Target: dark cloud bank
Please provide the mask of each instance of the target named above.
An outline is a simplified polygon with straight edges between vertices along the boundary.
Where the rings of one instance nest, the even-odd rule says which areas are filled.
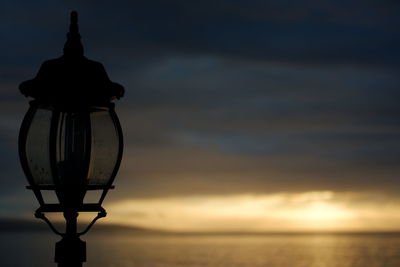
[[[260,193],[319,190],[396,192],[399,188],[400,91],[398,73],[400,60],[399,43],[400,5],[395,1],[301,1],[294,4],[287,1],[151,1],[60,1],[3,1],[0,7],[0,47],[1,133],[0,137],[2,173],[0,188],[3,213],[12,196],[23,195],[24,178],[18,164],[16,140],[19,124],[27,107],[27,101],[17,91],[18,82],[34,77],[41,61],[61,55],[70,10],[77,9],[80,14],[80,26],[87,57],[104,63],[111,78],[125,85],[128,94],[116,105],[125,130],[126,154],[117,183],[118,189],[110,199],[149,196],[199,194]]]

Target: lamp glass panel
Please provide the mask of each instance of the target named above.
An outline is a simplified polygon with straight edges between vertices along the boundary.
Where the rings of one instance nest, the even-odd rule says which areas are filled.
[[[54,183],[52,177],[50,161],[50,146],[49,142],[50,132],[50,126],[51,122],[52,114],[51,110],[43,109],[37,109],[29,127],[26,138],[26,151],[27,163],[34,181],[35,185],[53,185]]]
[[[91,125],[91,155],[88,179],[88,185],[106,185],[109,181],[116,166],[119,152],[119,139],[118,130],[108,109],[94,109],[91,113],[90,117]]]

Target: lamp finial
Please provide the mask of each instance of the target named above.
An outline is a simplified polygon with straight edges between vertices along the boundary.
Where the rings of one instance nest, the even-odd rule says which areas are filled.
[[[79,32],[78,19],[78,14],[76,11],[72,11],[70,17],[70,22],[69,31],[67,34],[67,40],[64,46],[64,56],[71,57],[76,57],[83,56],[83,47],[81,41],[81,37]]]

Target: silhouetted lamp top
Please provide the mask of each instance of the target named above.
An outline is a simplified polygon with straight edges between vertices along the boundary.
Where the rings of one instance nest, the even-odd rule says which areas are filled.
[[[35,78],[24,82],[20,86],[20,90],[23,95],[33,98],[20,130],[19,144],[20,160],[29,183],[41,206],[40,212],[62,211],[67,207],[72,207],[79,211],[93,211],[101,209],[101,204],[107,192],[110,188],[118,170],[122,156],[123,143],[121,128],[112,101],[123,96],[124,88],[120,85],[111,81],[101,63],[87,59],[84,55],[77,23],[77,13],[72,11],[70,27],[64,49],[64,53],[61,57],[44,62]],[[101,197],[97,203],[82,203],[87,190],[103,190]],[[57,205],[44,203],[41,190],[55,190],[59,202]]]

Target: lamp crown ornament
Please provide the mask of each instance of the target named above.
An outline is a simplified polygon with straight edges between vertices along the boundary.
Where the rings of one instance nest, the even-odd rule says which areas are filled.
[[[72,11],[74,12],[71,12],[69,31],[67,34],[67,40],[64,46],[64,56],[77,57],[81,57],[84,55],[84,51],[83,46],[81,42],[81,37],[79,33],[78,18],[78,14],[76,11]]]
[[[124,89],[121,85],[110,80],[102,64],[92,60],[87,59],[84,55],[84,51],[79,32],[78,21],[78,15],[76,11],[71,12],[71,21],[66,42],[63,49],[64,53],[61,57],[46,61],[43,63],[34,79],[23,82],[19,87],[22,94],[44,102],[61,105],[74,103],[77,106],[85,106],[93,104],[97,104],[104,105],[115,99],[120,99],[124,94]]]

